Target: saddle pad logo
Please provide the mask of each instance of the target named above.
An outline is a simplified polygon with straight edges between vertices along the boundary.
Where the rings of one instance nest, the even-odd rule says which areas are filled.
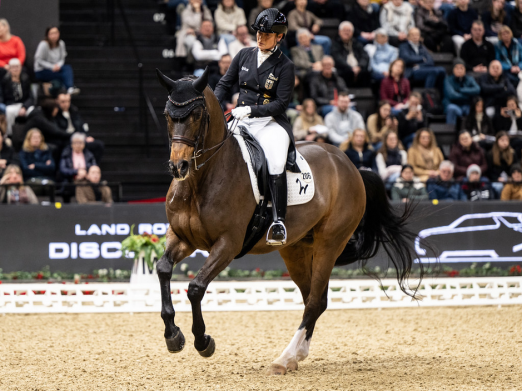
[[[302,180],[306,183],[311,183],[312,181],[312,176],[311,172],[303,172],[301,173],[302,177]]]

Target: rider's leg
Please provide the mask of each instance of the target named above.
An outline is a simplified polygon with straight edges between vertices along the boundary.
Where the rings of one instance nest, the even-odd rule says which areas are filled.
[[[284,225],[287,205],[287,190],[286,171],[285,169],[290,139],[284,128],[272,120],[254,135],[261,145],[266,156],[270,176],[269,180],[269,184],[272,197],[273,220],[274,222],[272,234],[272,241],[268,244],[284,244],[286,236],[286,229]]]

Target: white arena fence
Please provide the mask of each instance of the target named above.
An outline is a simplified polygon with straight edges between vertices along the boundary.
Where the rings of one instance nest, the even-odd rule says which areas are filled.
[[[329,286],[328,309],[351,309],[452,306],[489,305],[505,305],[522,304],[522,277],[492,277],[490,278],[425,278],[419,288],[419,294],[423,296],[422,301],[414,301],[400,290],[396,280],[388,279],[381,280],[384,290],[376,280],[331,280]],[[126,283],[52,284],[41,283],[13,284],[0,284],[0,313],[83,313],[160,312],[161,304],[159,284],[141,285]],[[304,308],[300,292],[292,281],[270,280],[261,281],[215,281],[210,284],[203,301],[203,311],[233,311],[300,310]],[[176,311],[190,311],[190,304],[186,292],[189,282],[171,282],[173,303]]]

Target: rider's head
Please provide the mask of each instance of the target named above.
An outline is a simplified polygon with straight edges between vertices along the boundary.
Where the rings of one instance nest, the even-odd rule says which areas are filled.
[[[251,27],[257,34],[257,43],[260,50],[264,51],[273,50],[276,46],[286,35],[288,28],[288,23],[285,16],[275,8],[269,8],[262,11],[257,17],[254,23]]]

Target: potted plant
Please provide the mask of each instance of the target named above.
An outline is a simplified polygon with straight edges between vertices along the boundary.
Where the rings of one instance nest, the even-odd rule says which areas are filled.
[[[163,255],[165,246],[166,236],[160,237],[146,232],[140,235],[134,235],[133,231],[134,225],[131,228],[131,235],[122,241],[121,249],[122,253],[127,257],[135,259],[130,280],[131,283],[151,283],[158,282],[156,268],[156,264],[159,258]]]

